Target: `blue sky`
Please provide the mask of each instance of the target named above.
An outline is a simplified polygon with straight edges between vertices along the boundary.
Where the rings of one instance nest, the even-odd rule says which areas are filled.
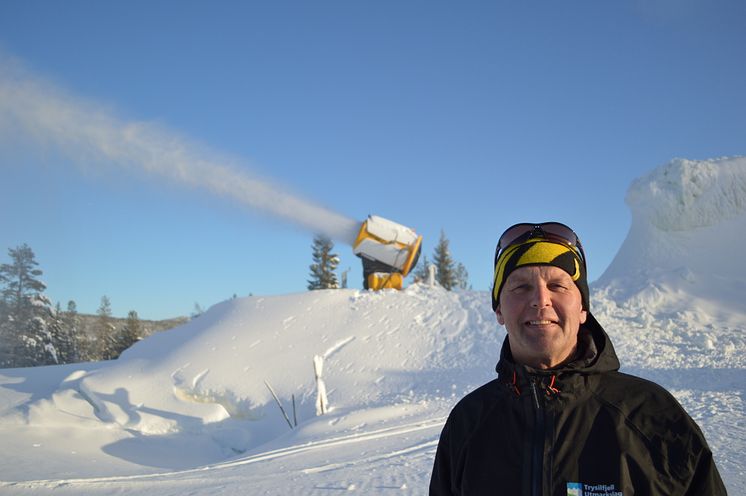
[[[626,236],[631,217],[623,199],[630,182],[674,158],[702,159],[746,154],[745,3],[737,1],[670,0],[547,2],[357,1],[176,2],[16,1],[0,2],[0,73],[16,66],[76,105],[91,106],[120,123],[147,123],[214,160],[226,160],[249,176],[268,179],[278,188],[358,221],[373,213],[399,222],[425,235],[424,252],[429,256],[442,228],[450,240],[453,256],[467,266],[474,289],[488,289],[495,241],[504,228],[518,221],[560,220],[574,227],[585,244],[592,281],[603,273]],[[95,312],[102,295],[109,296],[116,316],[134,309],[145,319],[190,314],[196,302],[205,307],[232,296],[277,294],[306,291],[312,233],[219,194],[121,164],[49,144],[6,117],[1,121],[0,162],[3,192],[0,196],[0,261],[7,262],[7,249],[26,242],[34,249],[53,301],[75,300],[82,312]],[[362,287],[360,263],[348,246],[337,244],[343,268],[350,267],[350,287]]]

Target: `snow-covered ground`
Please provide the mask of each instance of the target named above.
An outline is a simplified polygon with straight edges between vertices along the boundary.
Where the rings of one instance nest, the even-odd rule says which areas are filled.
[[[0,371],[0,431],[5,455],[0,460],[0,494],[139,495],[332,494],[344,491],[365,494],[425,494],[440,429],[451,407],[462,395],[494,377],[494,367],[505,332],[494,320],[487,292],[448,292],[436,287],[414,285],[403,291],[326,290],[279,296],[239,298],[219,304],[182,327],[149,337],[112,362]],[[738,255],[746,235],[746,158],[703,162],[674,161],[632,184],[627,198],[634,220],[628,237],[610,268],[593,286],[592,311],[610,333],[625,370],[654,380],[671,390],[704,430],[730,494],[746,494],[746,417],[743,410],[746,385],[746,266]],[[323,378],[331,410],[318,416],[314,356],[323,360]],[[288,418],[282,413],[269,388],[278,396]]]

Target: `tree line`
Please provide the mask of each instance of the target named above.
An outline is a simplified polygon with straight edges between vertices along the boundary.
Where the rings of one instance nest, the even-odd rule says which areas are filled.
[[[454,260],[450,250],[450,241],[441,229],[440,238],[434,249],[431,263],[425,255],[411,274],[414,282],[420,282],[427,281],[429,277],[429,266],[433,265],[435,269],[435,281],[446,290],[469,289],[468,272],[463,264]],[[307,286],[308,290],[325,289],[336,289],[340,287],[340,283],[337,277],[337,270],[340,261],[339,257],[334,251],[334,242],[324,235],[316,235],[313,240],[312,247],[312,263],[310,267],[310,278]],[[341,274],[341,287],[346,289],[347,285],[346,271]]]
[[[115,326],[109,298],[104,295],[92,325],[88,325],[87,317],[78,313],[76,303],[71,299],[64,310],[58,302],[55,307],[44,293],[47,285],[39,279],[43,275],[32,249],[26,244],[8,250],[10,263],[0,264],[0,368],[22,367],[104,360],[117,358],[123,351],[143,337],[143,329],[136,311],[130,311],[124,325],[119,328]]]

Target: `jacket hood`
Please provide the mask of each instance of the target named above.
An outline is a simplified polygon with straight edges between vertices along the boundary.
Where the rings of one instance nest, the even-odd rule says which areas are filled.
[[[570,373],[589,375],[618,370],[621,366],[609,336],[592,314],[588,311],[586,322],[580,326],[578,337],[578,356],[575,360],[552,369],[535,369],[526,365],[518,364],[514,361],[509,344],[509,336],[506,336],[502,346],[500,359],[496,366],[497,373],[502,377],[513,377],[515,373],[522,375],[526,373],[537,375],[562,375]]]

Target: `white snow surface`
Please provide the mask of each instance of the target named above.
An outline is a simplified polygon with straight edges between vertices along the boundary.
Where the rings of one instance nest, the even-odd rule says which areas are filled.
[[[121,495],[324,495],[348,492],[368,495],[425,494],[440,430],[451,407],[466,393],[495,377],[494,367],[506,331],[495,322],[487,292],[451,292],[425,285],[413,285],[403,291],[325,290],[279,296],[238,298],[221,303],[183,326],[151,336],[125,352],[117,361],[0,371],[0,433],[6,455],[0,459],[0,494]],[[738,255],[746,236],[746,158],[697,162],[677,160],[632,183],[627,199],[634,216],[630,233],[606,273],[592,286],[591,309],[610,335],[625,371],[654,380],[669,389],[703,429],[731,495],[746,494],[746,417],[743,410],[746,385],[746,266]],[[317,416],[313,357],[323,357],[323,380],[331,411]],[[269,388],[275,392],[287,416],[283,415]]]

